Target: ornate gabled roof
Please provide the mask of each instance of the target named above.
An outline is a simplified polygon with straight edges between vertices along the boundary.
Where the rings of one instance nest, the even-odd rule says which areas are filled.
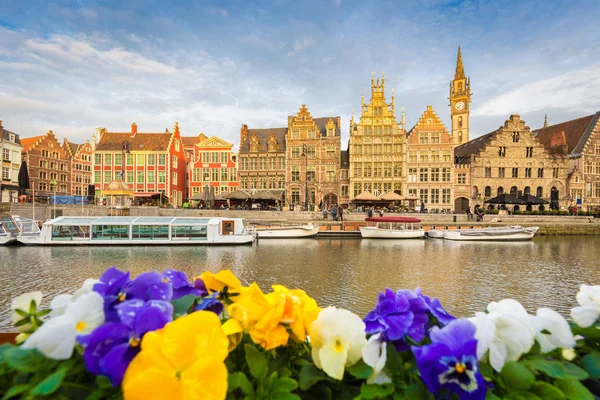
[[[550,150],[556,145],[558,139],[558,135],[564,135],[566,141],[567,151],[571,157],[576,157],[582,154],[584,147],[590,136],[600,117],[600,111],[594,114],[568,121],[534,130],[533,132],[544,146]]]
[[[327,125],[330,120],[331,119],[335,126],[334,136],[340,136],[341,132],[340,126],[339,126],[338,122],[341,118],[339,116],[331,117],[322,117],[313,119],[322,137],[327,136]]]
[[[122,142],[129,141],[129,151],[168,151],[170,141],[172,133],[168,131],[164,133],[137,133],[132,137],[130,132],[110,132],[104,131],[101,135],[99,143],[96,147],[96,151],[122,151]]]
[[[30,151],[34,144],[41,140],[44,136],[45,135],[39,135],[41,136],[37,136],[26,138],[21,139],[22,151],[25,152]]]
[[[285,152],[285,139],[288,128],[267,128],[265,129],[248,129],[246,137],[244,141],[240,143],[240,153],[250,153],[250,142],[255,136],[259,143],[258,152],[268,152],[268,143],[273,133],[277,142],[277,152]]]
[[[211,137],[205,139],[197,143],[196,144],[197,147],[223,147],[232,148],[233,144],[215,136],[211,136]]]
[[[420,117],[418,122],[410,130],[407,134],[408,138],[414,133],[420,131],[435,132],[439,131],[448,132],[442,121],[432,108],[432,106],[427,106],[426,110]]]
[[[494,138],[499,131],[499,129],[494,131],[471,140],[459,146],[454,149],[454,156],[458,159],[458,163],[462,163],[460,160],[477,153],[482,149]]]

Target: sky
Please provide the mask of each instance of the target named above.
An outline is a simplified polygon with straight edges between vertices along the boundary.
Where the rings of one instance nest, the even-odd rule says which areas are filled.
[[[600,8],[599,0],[543,1],[481,0],[355,1],[344,0],[184,1],[0,0],[0,117],[5,128],[25,137],[40,135],[52,129],[58,138],[80,143],[91,138],[99,126],[112,131],[128,131],[132,122],[137,122],[139,132],[163,132],[177,121],[184,136],[215,135],[233,143],[238,150],[240,126],[245,123],[251,128],[287,127],[287,116],[296,114],[303,103],[314,117],[341,116],[343,149],[347,146],[349,119],[354,108],[359,116],[362,91],[369,100],[371,71],[378,79],[385,70],[386,97],[395,89],[397,121],[404,106],[407,131],[430,104],[450,129],[449,84],[454,75],[457,48],[460,44],[466,73],[471,79],[471,139],[499,128],[510,115],[517,112],[533,130],[541,126],[547,113],[550,125],[600,111],[600,24],[596,23]]]

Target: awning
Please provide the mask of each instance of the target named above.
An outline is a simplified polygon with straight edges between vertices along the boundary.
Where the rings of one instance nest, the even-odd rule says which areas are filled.
[[[133,195],[133,197],[142,198],[159,198],[161,197],[161,193],[159,192],[134,192]],[[167,196],[163,194],[162,197],[164,198],[168,198]]]

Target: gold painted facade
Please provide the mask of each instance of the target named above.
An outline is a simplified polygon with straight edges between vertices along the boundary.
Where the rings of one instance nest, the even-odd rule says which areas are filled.
[[[406,194],[406,134],[403,117],[400,125],[396,120],[395,115],[394,95],[392,90],[391,103],[387,104],[384,91],[385,83],[383,73],[380,81],[372,76],[371,85],[371,98],[369,104],[365,104],[364,95],[361,100],[361,116],[359,122],[355,122],[353,114],[350,124],[349,161],[350,200],[364,191],[368,191],[377,196],[393,191],[399,194]]]
[[[451,211],[454,207],[453,181],[454,167],[453,139],[430,105],[422,115],[416,125],[408,132],[407,143],[408,152],[407,163],[407,193],[409,197],[419,197],[429,211]]]
[[[340,162],[341,154],[340,117],[313,118],[306,106],[302,105],[296,116],[288,116],[288,126],[286,138],[286,203],[298,206],[307,204],[312,209],[320,204],[334,205],[339,203],[340,187]]]

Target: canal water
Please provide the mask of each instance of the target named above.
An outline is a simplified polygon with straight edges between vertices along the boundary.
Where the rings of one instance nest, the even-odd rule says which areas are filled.
[[[291,288],[302,288],[323,307],[333,305],[351,310],[362,316],[372,308],[379,292],[387,287],[395,289],[413,289],[420,286],[426,294],[439,298],[446,309],[458,316],[466,316],[483,309],[491,301],[509,297],[519,300],[531,311],[543,306],[554,308],[566,316],[575,304],[575,295],[581,283],[600,284],[600,238],[583,236],[539,237],[530,242],[502,243],[475,243],[434,240],[411,240],[401,241],[346,239],[301,239],[263,240],[252,246],[222,247],[189,247],[181,246],[159,247],[42,247],[0,246],[0,331],[11,330],[8,322],[11,297],[30,291],[41,290],[45,296],[45,305],[54,295],[75,291],[87,277],[99,277],[104,270],[113,265],[137,275],[143,271],[176,268],[184,271],[191,277],[207,270],[215,272],[222,269],[230,269],[246,284],[256,281],[266,292],[275,282]]]

